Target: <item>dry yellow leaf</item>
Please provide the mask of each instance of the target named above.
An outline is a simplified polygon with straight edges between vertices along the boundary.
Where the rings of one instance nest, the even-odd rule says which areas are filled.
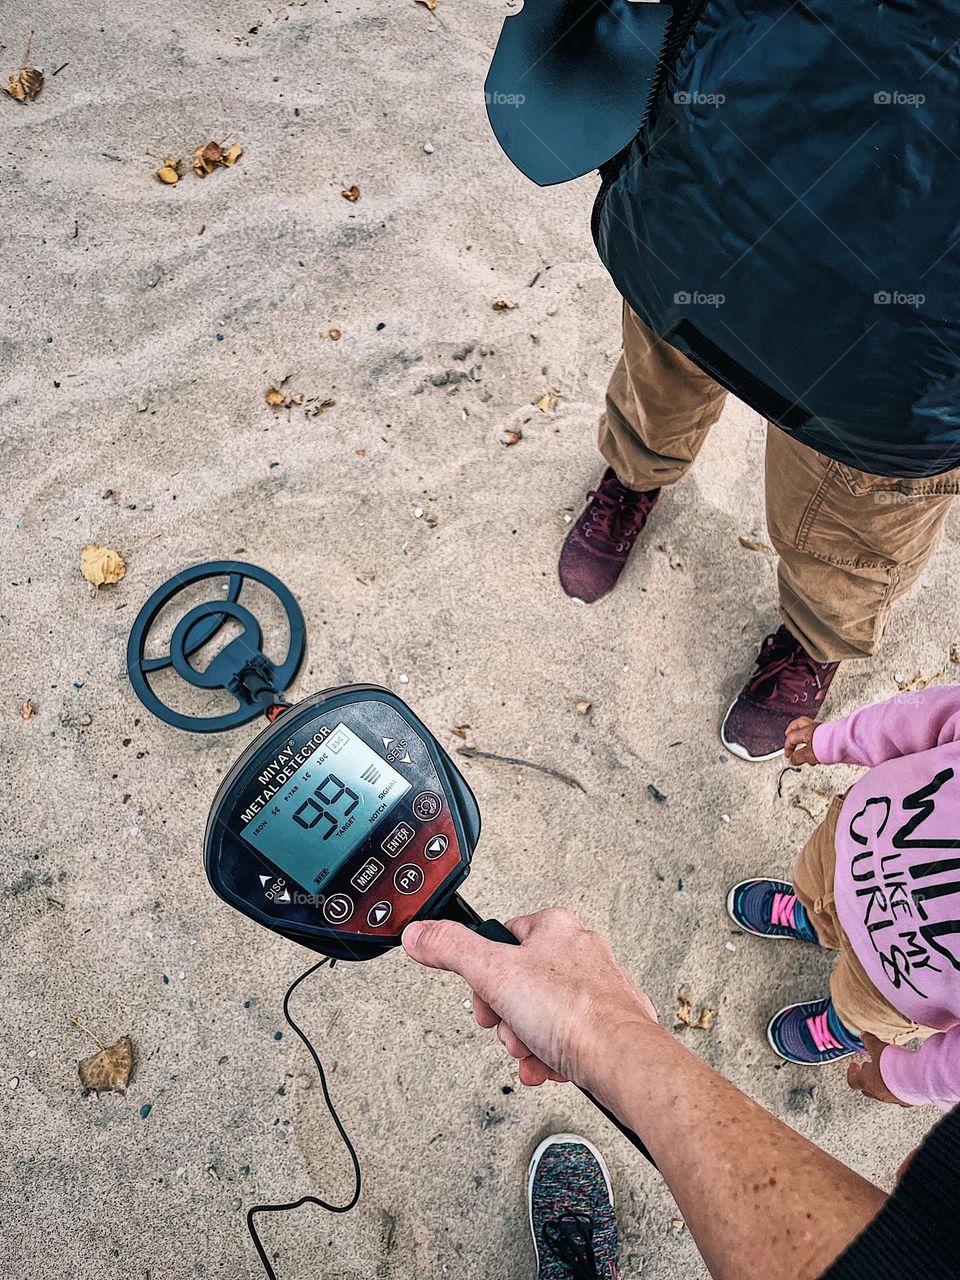
[[[341,331],[337,328],[330,328],[328,335],[332,341],[338,341],[341,337]]]
[[[494,299],[491,305],[493,310],[498,311],[502,311],[516,309],[518,304],[499,296]]]
[[[305,411],[307,416],[318,416],[322,414],[327,410],[335,406],[336,402],[332,399],[325,399],[311,406]]]
[[[547,392],[542,395],[537,401],[537,405],[541,412],[552,412],[556,406],[557,400],[551,393]]]
[[[342,197],[351,202],[356,202],[360,197],[360,188],[354,184],[349,187],[342,190],[341,193]]]
[[[275,386],[270,386],[265,393],[265,400],[268,405],[272,407],[281,407],[286,403],[286,399],[283,393]]]
[[[124,1036],[113,1045],[102,1047],[98,1052],[78,1062],[78,1071],[84,1091],[113,1091],[123,1094],[131,1077],[133,1065],[133,1045],[129,1036]]]
[[[584,715],[590,711],[592,707],[592,702],[588,700],[578,700],[575,704],[576,709],[579,714]]]
[[[422,4],[430,10],[431,12],[435,10],[437,6],[437,0],[416,0],[416,3]]]
[[[506,429],[502,431],[500,438],[501,443],[507,447],[515,446],[523,437],[519,428],[514,429]]]
[[[177,158],[168,156],[163,159],[161,167],[156,172],[156,177],[162,182],[168,185],[174,185],[179,181],[181,161]]]
[[[37,708],[31,699],[26,699],[23,703],[20,710],[21,717],[24,722],[29,722],[35,719],[37,715]]]
[[[115,584],[123,578],[126,570],[125,562],[117,551],[93,543],[83,547],[81,553],[81,572],[84,578],[96,588],[105,585]]]
[[[20,70],[16,73],[9,76],[7,85],[4,90],[12,98],[20,102],[31,101],[35,99],[43,87],[44,79],[42,72],[27,65],[30,55],[33,35],[31,31],[28,41],[27,47]]]
[[[707,1006],[702,1006],[699,1016],[694,1019],[693,1012],[693,1006],[686,988],[681,988],[678,997],[677,1026],[681,1025],[701,1030],[709,1029],[715,1017],[715,1011]]]
[[[201,178],[207,176],[220,166],[231,167],[244,152],[238,143],[233,143],[225,151],[223,143],[211,141],[198,147],[194,150],[192,162],[195,173]]]

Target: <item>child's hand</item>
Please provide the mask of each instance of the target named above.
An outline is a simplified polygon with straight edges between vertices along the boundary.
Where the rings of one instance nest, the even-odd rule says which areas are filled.
[[[813,732],[818,722],[806,716],[801,716],[790,723],[786,729],[784,751],[788,764],[792,766],[799,766],[804,764],[815,765],[820,764],[813,750]]]
[[[848,1066],[847,1077],[850,1088],[880,1102],[907,1107],[911,1105],[902,1101],[888,1089],[882,1078],[880,1070],[880,1055],[887,1045],[872,1034],[864,1031],[862,1038],[870,1057],[866,1059],[860,1056]]]

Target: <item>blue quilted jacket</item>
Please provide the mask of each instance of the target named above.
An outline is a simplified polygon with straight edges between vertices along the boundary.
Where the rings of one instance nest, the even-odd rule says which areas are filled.
[[[600,255],[625,299],[651,327],[727,388],[802,442],[847,465],[880,475],[913,477],[939,474],[960,462],[960,0],[692,0],[674,24],[666,72],[648,125],[604,171],[592,226]]]

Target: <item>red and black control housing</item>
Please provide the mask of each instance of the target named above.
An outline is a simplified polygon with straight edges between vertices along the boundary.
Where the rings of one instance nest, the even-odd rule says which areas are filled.
[[[414,919],[448,915],[472,924],[480,919],[454,894],[467,875],[480,831],[480,814],[474,795],[444,748],[405,703],[390,691],[373,685],[353,685],[317,693],[283,711],[249,744],[220,786],[212,806],[205,835],[205,869],[212,887],[221,898],[256,922],[315,951],[337,959],[369,959],[398,945],[403,928]],[[283,761],[302,761],[314,742],[342,722],[409,782],[409,789],[321,886],[299,885],[241,835],[253,804],[263,804],[265,791],[283,786]]]

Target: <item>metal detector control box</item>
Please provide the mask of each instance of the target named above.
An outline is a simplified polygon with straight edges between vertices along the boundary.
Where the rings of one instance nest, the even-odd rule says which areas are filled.
[[[205,837],[205,869],[211,884],[221,898],[256,921],[308,947],[342,959],[367,959],[397,945],[403,928],[417,917],[433,917],[466,877],[480,830],[480,815],[474,796],[442,746],[399,697],[376,686],[358,685],[317,693],[285,711],[247,747],[222,783],[211,809]]]

